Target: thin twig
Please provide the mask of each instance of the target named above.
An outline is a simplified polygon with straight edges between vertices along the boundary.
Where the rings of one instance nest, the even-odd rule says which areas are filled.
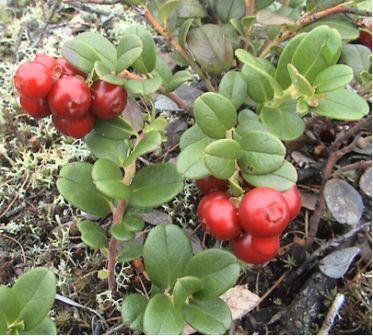
[[[337,293],[329,310],[324,321],[322,326],[317,334],[320,335],[328,335],[330,330],[332,327],[334,323],[334,321],[345,300],[345,295],[340,293]]]
[[[321,218],[325,208],[325,204],[324,193],[325,186],[332,174],[333,169],[337,161],[346,154],[352,151],[356,146],[359,137],[355,137],[351,144],[341,149],[339,149],[342,143],[346,141],[350,138],[358,133],[361,129],[363,127],[369,124],[371,120],[370,117],[366,117],[355,124],[351,129],[344,133],[335,140],[332,144],[330,150],[328,159],[326,165],[324,169],[321,183],[318,198],[316,203],[314,212],[310,219],[309,224],[309,233],[307,237],[306,246],[308,247],[312,245],[316,236]]]
[[[253,15],[254,10],[255,6],[255,0],[245,0],[246,6],[246,16],[249,16]]]
[[[267,39],[263,45],[262,49],[260,53],[260,57],[264,57],[268,55],[273,47],[278,45],[294,36],[299,30],[308,25],[322,18],[332,15],[345,12],[349,10],[352,3],[352,1],[348,1],[343,3],[312,14],[308,14],[308,13],[303,16],[299,18],[296,24],[296,29],[288,30],[282,33],[276,38],[273,40]]]
[[[361,160],[361,161],[350,164],[343,167],[342,167],[333,173],[333,176],[339,176],[346,172],[353,170],[365,169],[372,166],[372,161],[370,160]]]
[[[0,233],[0,237],[2,237],[10,240],[15,243],[20,247],[23,261],[23,263],[26,263],[26,258],[25,251],[21,243],[17,240],[11,237],[4,234]]]

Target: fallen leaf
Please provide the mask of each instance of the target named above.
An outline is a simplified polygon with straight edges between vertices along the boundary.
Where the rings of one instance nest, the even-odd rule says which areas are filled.
[[[141,108],[139,104],[132,98],[128,98],[126,108],[124,109],[122,113],[124,118],[130,123],[133,128],[137,131],[141,130],[144,122],[144,118],[143,117]]]
[[[220,298],[226,302],[230,309],[232,314],[232,319],[236,320],[240,319],[257,306],[261,298],[247,289],[247,285],[238,285],[226,291]]]
[[[363,174],[360,179],[359,185],[361,190],[367,195],[371,197],[372,197],[372,168],[368,168]]]
[[[171,217],[167,214],[159,210],[155,209],[154,209],[150,211],[145,213],[140,214],[141,218],[146,222],[152,225],[169,224],[173,223]]]
[[[335,279],[343,277],[347,271],[351,263],[360,250],[358,247],[351,247],[349,248],[345,248],[334,252],[328,255],[321,260],[319,266],[320,270],[327,276]]]
[[[315,207],[317,200],[318,197],[316,193],[309,191],[300,190],[302,202],[302,207],[307,209],[310,210],[315,210]]]
[[[335,178],[328,181],[325,186],[324,195],[326,202],[327,206],[329,210],[333,216],[339,223],[354,226],[359,223],[361,217],[363,212],[364,206],[360,194],[348,183],[340,179]]]

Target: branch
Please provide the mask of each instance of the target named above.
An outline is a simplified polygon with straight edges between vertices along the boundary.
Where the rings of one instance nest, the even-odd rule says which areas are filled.
[[[309,226],[309,232],[306,243],[306,246],[310,246],[313,243],[317,233],[319,224],[325,207],[324,190],[327,182],[331,176],[334,167],[337,161],[346,154],[352,151],[356,147],[356,143],[360,137],[355,137],[351,144],[341,149],[338,149],[344,141],[355,135],[359,132],[361,128],[369,124],[371,120],[370,121],[370,117],[366,117],[355,124],[351,129],[344,133],[335,140],[332,144],[330,150],[329,156],[324,170],[320,187],[319,194],[315,207],[314,213],[310,219]]]
[[[287,40],[296,34],[299,30],[308,25],[322,18],[332,15],[346,12],[350,10],[351,1],[346,2],[312,14],[306,14],[298,19],[296,25],[296,29],[291,31],[289,30],[285,31],[272,41],[269,39],[267,39],[263,46],[262,51],[261,49],[260,57],[264,57],[268,55],[273,47]]]
[[[178,96],[173,92],[167,92],[163,86],[157,91],[161,94],[166,96],[173,101],[182,109],[192,114],[193,113],[193,109],[188,103]],[[127,79],[139,80],[143,80],[147,79],[139,75],[132,73],[127,70],[124,70],[119,76],[122,78]]]
[[[322,326],[318,332],[317,334],[320,335],[328,335],[330,330],[334,323],[334,321],[345,300],[345,295],[343,294],[337,293],[329,310],[324,321]]]
[[[116,291],[115,266],[117,257],[118,241],[113,237],[111,237],[109,242],[108,269],[109,272],[108,281],[109,288],[114,292]],[[121,223],[125,210],[127,202],[123,200],[119,200],[117,206],[113,212],[113,225],[117,225]],[[123,184],[130,185],[135,174],[136,170],[136,161],[128,166],[125,171],[125,175],[123,179]]]
[[[246,6],[246,16],[249,16],[253,15],[254,10],[255,6],[255,0],[245,0]]]
[[[194,60],[181,46],[176,38],[169,32],[167,28],[163,27],[155,18],[149,10],[145,4],[139,7],[142,11],[142,14],[148,22],[152,25],[154,29],[166,39],[179,54],[180,56],[190,64],[193,69],[200,77],[205,83],[206,86],[209,91],[214,92],[216,91],[214,87],[209,79],[202,70],[199,66]]]
[[[346,172],[353,170],[355,170],[364,169],[372,166],[372,162],[371,160],[365,161],[367,160],[361,160],[361,161],[350,164],[343,167],[339,169],[333,173],[333,176],[337,176],[341,175]]]

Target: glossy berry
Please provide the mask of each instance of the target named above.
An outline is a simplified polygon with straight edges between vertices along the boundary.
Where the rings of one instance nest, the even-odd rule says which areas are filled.
[[[241,201],[239,209],[239,221],[244,230],[254,235],[261,237],[267,237],[279,235],[286,227],[290,221],[289,208],[284,198],[279,191],[271,188],[263,187],[258,187],[248,192]]]
[[[302,204],[302,200],[301,195],[296,185],[295,184],[292,188],[282,193],[282,195],[287,203],[289,210],[290,220],[292,220],[297,217],[301,209]]]
[[[89,88],[86,83],[77,77],[70,76],[66,76],[61,78],[54,84],[50,93],[48,96],[48,103],[51,110],[54,115],[59,118],[70,119],[78,119],[84,116],[87,112],[90,106],[91,100],[91,94]]]
[[[206,195],[212,192],[222,190],[227,190],[228,186],[227,181],[219,179],[213,176],[209,176],[204,178],[203,178],[196,181],[196,184],[202,193]]]
[[[84,78],[86,78],[87,75],[83,72],[77,69],[64,59],[65,58],[60,57],[56,59],[57,64],[61,66],[62,70],[62,76],[80,76]]]
[[[232,241],[232,249],[234,254],[240,259],[248,263],[253,264],[259,264],[264,263],[270,260],[276,256],[278,252],[280,245],[280,241],[279,236],[267,237],[259,237],[255,236],[245,233],[240,236]]]
[[[371,32],[365,30],[361,30],[359,36],[359,41],[371,50],[372,50],[372,36]]]
[[[50,91],[53,83],[53,80],[51,76],[46,67],[41,64],[34,62],[27,62],[20,65],[14,76],[14,84],[18,92],[23,96],[34,99],[46,97]]]
[[[204,202],[202,208],[199,208],[200,219],[204,229],[215,238],[221,240],[229,240],[233,239],[239,235],[241,230],[238,222],[237,209],[230,201],[225,195],[215,195],[215,197],[211,198]],[[208,197],[213,194],[208,195],[204,197]]]
[[[229,199],[229,194],[225,192],[221,191],[216,191],[218,192],[213,192],[208,195],[203,197],[199,203],[198,208],[198,217],[203,226],[205,222],[205,216],[206,210],[208,206],[212,201],[222,199]]]
[[[127,103],[127,91],[122,87],[99,80],[94,82],[91,88],[92,96],[92,102],[90,112],[99,118],[104,119],[110,119],[114,118],[120,114],[124,109]]]
[[[39,54],[35,56],[34,62],[44,65],[48,70],[54,81],[58,80],[58,78],[60,78],[62,74],[62,67],[57,63],[56,59],[52,57],[45,54]]]
[[[77,139],[81,138],[88,134],[94,127],[95,123],[95,117],[90,114],[85,114],[81,119],[72,120],[60,118],[53,116],[53,121],[55,128],[63,134],[70,136]]]
[[[20,104],[24,111],[25,112],[35,118],[43,118],[51,114],[50,110],[47,103],[46,99],[44,98],[31,99],[27,97],[21,96],[20,99]]]

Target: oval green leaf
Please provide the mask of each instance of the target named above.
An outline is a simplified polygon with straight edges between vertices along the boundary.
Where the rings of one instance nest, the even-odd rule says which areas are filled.
[[[105,230],[104,230],[100,224],[91,221],[85,220],[78,223],[78,228],[81,233],[81,237],[84,242],[85,243],[90,247],[94,249],[100,249],[108,247],[108,241]]]
[[[245,78],[242,73],[235,70],[231,70],[224,75],[219,85],[219,93],[226,97],[234,104],[236,109],[237,109],[246,101],[247,97],[247,83]]]
[[[123,323],[130,329],[142,332],[143,330],[143,318],[144,314],[148,301],[145,297],[139,294],[131,294],[123,297],[123,304],[121,310],[121,314]]]
[[[202,285],[201,280],[195,277],[191,276],[186,276],[177,280],[173,289],[173,299],[175,307],[179,308],[183,306],[187,298],[192,294],[196,292],[201,289]]]
[[[332,91],[339,89],[345,88],[348,83],[350,83],[353,78],[353,72],[352,68],[346,65],[341,64],[337,64],[329,67],[324,70],[317,75],[314,82],[314,86],[316,86],[317,93],[324,93]]]

